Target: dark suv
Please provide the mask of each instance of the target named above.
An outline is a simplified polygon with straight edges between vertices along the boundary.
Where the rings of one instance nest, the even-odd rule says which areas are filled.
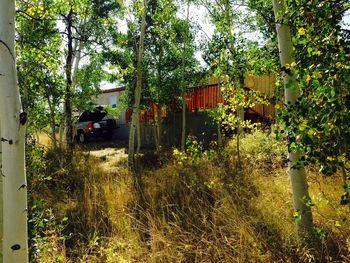
[[[117,127],[115,119],[109,116],[102,106],[98,106],[92,111],[84,111],[79,117],[77,121],[73,125],[73,131],[74,137],[78,143],[85,143],[89,138],[96,137],[103,137],[107,139],[112,137],[114,131]]]

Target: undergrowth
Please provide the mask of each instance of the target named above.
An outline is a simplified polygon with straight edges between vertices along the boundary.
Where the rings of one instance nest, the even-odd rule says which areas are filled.
[[[245,136],[241,141],[242,171],[237,172],[235,140],[231,142],[223,149],[204,150],[201,144],[193,139],[189,141],[185,154],[175,149],[170,159],[168,153],[160,166],[152,167],[142,166],[143,193],[135,193],[131,173],[127,170],[125,158],[117,160],[92,156],[89,152],[76,151],[74,159],[76,169],[74,174],[68,174],[61,153],[37,147],[33,141],[28,148],[30,213],[30,242],[32,262],[350,262],[350,228],[348,207],[338,205],[342,190],[341,177],[323,177],[311,166],[308,172],[311,196],[315,205],[313,209],[316,235],[320,244],[316,247],[304,247],[298,241],[293,219],[292,199],[286,167],[285,143],[276,141],[273,135],[257,131]],[[142,158],[150,163],[149,158],[164,158],[151,154]]]

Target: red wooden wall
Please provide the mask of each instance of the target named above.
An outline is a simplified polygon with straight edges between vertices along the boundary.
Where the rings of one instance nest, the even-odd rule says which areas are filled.
[[[224,103],[224,99],[222,95],[219,96],[218,88],[218,84],[209,84],[209,85],[190,88],[187,91],[185,95],[187,111],[196,111],[201,110],[212,109],[216,107],[218,103]],[[268,76],[257,77],[255,76],[246,76],[245,81],[245,89],[252,89],[260,92],[266,95],[272,95],[274,91],[274,87],[275,77],[273,74]],[[251,109],[249,109],[250,112],[264,118],[273,118],[275,113],[274,105],[270,104],[268,105],[256,105]],[[157,103],[150,103],[150,108],[139,112],[139,116],[140,122],[148,122],[154,119],[157,114]],[[128,109],[126,112],[126,123],[129,123],[131,119],[132,110]],[[162,117],[166,116],[165,110],[162,110]]]
[[[216,107],[218,103],[223,103],[224,101],[223,96],[221,95],[219,96],[218,88],[218,84],[211,84],[213,85],[209,85],[201,87],[195,87],[187,90],[186,95],[185,94],[187,110],[190,111],[194,111],[206,109],[211,109]]]

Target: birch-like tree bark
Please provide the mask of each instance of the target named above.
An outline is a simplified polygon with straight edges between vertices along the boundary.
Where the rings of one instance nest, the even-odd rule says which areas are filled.
[[[74,49],[74,56],[75,54],[74,61],[74,66],[72,72],[72,89],[74,93],[76,89],[78,84],[78,72],[81,59],[81,55],[83,46],[83,42],[80,40],[76,40],[77,42]]]
[[[0,263],[3,263],[3,256],[2,258],[3,252],[3,179],[1,175],[0,176]],[[2,167],[2,145],[0,142],[0,167]],[[1,134],[1,119],[0,121],[0,136]]]
[[[23,112],[18,88],[16,67],[15,50],[15,0],[0,0],[0,93],[0,121],[2,125],[1,130],[1,138],[2,160],[1,175],[3,182],[3,197],[2,201],[3,207],[3,244],[2,248],[3,262],[14,263],[24,263],[28,262],[27,225],[27,191],[25,171],[25,132],[27,115]]]
[[[298,233],[301,238],[306,240],[312,237],[312,233],[313,223],[311,209],[305,202],[309,200],[308,185],[306,175],[305,167],[300,165],[296,166],[297,162],[303,157],[303,153],[300,151],[293,151],[288,147],[289,172],[293,195],[294,211],[300,215],[300,219],[296,222]],[[272,0],[275,17],[279,49],[280,61],[282,68],[287,64],[291,64],[294,60],[293,55],[293,48],[290,28],[284,18],[286,8],[286,4],[284,0]],[[289,73],[283,72],[285,96],[285,103],[293,105],[297,101],[300,96],[300,91],[295,77]],[[296,138],[289,138],[289,142]]]
[[[142,67],[142,62],[144,50],[144,41],[146,26],[147,1],[147,0],[143,0],[143,8],[141,26],[141,30],[138,49],[138,55],[136,71],[137,76],[136,77],[136,85],[134,93],[134,99],[135,97],[134,104],[132,110],[131,122],[130,127],[129,137],[128,158],[128,164],[130,169],[133,170],[135,169],[135,139],[136,129],[141,130],[137,128],[139,124],[139,112],[141,96],[142,84],[142,74],[143,76]],[[138,139],[138,144],[140,144],[140,139]]]

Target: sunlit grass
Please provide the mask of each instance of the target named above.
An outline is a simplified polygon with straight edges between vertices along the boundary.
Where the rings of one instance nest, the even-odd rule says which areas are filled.
[[[68,216],[68,223],[63,231],[51,236],[44,241],[46,245],[37,256],[38,262],[47,262],[45,256],[56,260],[50,262],[314,262],[323,258],[324,262],[349,261],[349,245],[350,239],[349,208],[339,205],[342,187],[341,178],[335,177],[323,178],[313,167],[308,170],[311,195],[314,203],[314,219],[319,235],[321,247],[314,250],[304,247],[299,247],[293,217],[292,195],[284,154],[284,143],[275,141],[266,134],[260,132],[253,135],[248,135],[241,141],[243,166],[243,173],[236,172],[235,142],[230,143],[225,150],[209,159],[205,157],[194,162],[188,160],[180,164],[171,160],[161,167],[144,169],[141,175],[143,179],[144,187],[142,198],[135,192],[131,175],[126,166],[126,159],[122,156],[117,158],[77,153],[75,160],[77,176],[81,182],[78,188],[58,200],[54,199],[57,194],[52,194],[48,206],[52,207],[57,218]],[[68,239],[64,243],[54,241],[62,235]],[[49,187],[50,191],[58,191],[54,188]]]

